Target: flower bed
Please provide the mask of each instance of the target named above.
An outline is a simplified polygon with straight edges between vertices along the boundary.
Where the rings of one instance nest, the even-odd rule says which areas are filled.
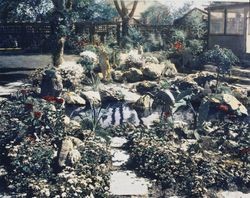
[[[242,133],[237,134],[240,136],[237,141],[238,145],[234,150],[225,150],[230,146],[226,144],[230,140],[229,135],[220,136],[217,131],[218,137],[214,133],[212,139],[217,140],[215,144],[215,148],[209,148],[205,147],[205,141],[199,140],[185,139],[177,136],[175,132],[171,131],[166,132],[167,135],[163,138],[156,136],[157,132],[154,128],[143,132],[139,130],[129,137],[129,149],[131,156],[131,160],[130,164],[142,175],[157,180],[157,182],[164,189],[175,193],[171,195],[181,195],[189,197],[202,197],[207,195],[208,190],[233,189],[237,189],[243,191],[249,189],[250,185],[250,173],[249,164],[242,157],[240,148],[247,146],[246,141],[249,141],[249,137],[242,138],[246,135],[247,128],[241,128]],[[223,138],[228,141],[222,142]]]
[[[105,141],[92,135],[86,139],[81,135],[82,128],[72,129],[64,123],[65,114],[64,111],[64,99],[51,96],[40,98],[36,97],[34,93],[25,91],[20,91],[8,101],[2,102],[0,112],[1,115],[0,144],[1,153],[0,158],[8,174],[4,177],[10,194],[16,194],[25,193],[27,197],[84,197],[88,196],[103,197],[107,197],[109,188],[109,171],[111,156],[109,149]],[[62,141],[69,136],[74,137],[82,143],[76,148],[81,160],[65,167],[59,167],[58,162]]]

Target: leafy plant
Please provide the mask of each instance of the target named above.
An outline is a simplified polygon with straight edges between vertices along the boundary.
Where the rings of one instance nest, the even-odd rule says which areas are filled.
[[[226,74],[230,74],[230,69],[231,71],[232,66],[239,62],[239,60],[237,56],[229,49],[224,48],[220,48],[220,46],[216,45],[215,48],[204,53],[201,57],[201,62],[206,63],[211,63],[216,65],[217,67],[217,77],[216,90],[218,90],[218,85],[221,78],[221,77],[225,77]]]

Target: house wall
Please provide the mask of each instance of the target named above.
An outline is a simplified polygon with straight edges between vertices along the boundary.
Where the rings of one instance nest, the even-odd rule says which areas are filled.
[[[215,45],[219,45],[221,47],[227,48],[232,50],[237,56],[242,57],[245,52],[245,40],[244,35],[209,35],[209,39],[208,44],[209,49],[212,49]]]
[[[224,34],[211,34],[210,29],[210,11],[209,14],[209,23],[208,27],[209,31],[208,42],[208,48],[211,49],[215,46],[213,45],[218,45],[221,47],[227,48],[232,50],[239,58],[243,58],[246,52],[246,31],[247,25],[246,20],[247,12],[249,8],[249,7],[244,6],[240,5],[232,6],[225,6],[225,5],[220,7],[220,11],[222,9],[244,8],[244,27],[243,34],[227,34],[226,32],[227,24],[225,20],[224,25]],[[211,11],[216,10],[218,9],[211,9]],[[227,12],[225,12],[226,17],[227,16]]]

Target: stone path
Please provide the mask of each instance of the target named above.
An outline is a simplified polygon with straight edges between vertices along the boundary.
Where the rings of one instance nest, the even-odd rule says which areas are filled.
[[[143,197],[147,198],[149,193],[150,182],[147,179],[136,176],[135,172],[134,172],[130,170],[125,170],[120,167],[125,164],[128,160],[129,159],[129,155],[126,151],[122,149],[123,145],[128,141],[124,138],[116,137],[111,138],[111,152],[113,155],[112,159],[113,171],[111,171],[110,188],[110,193],[111,197],[115,197],[117,198],[126,196],[127,197]]]

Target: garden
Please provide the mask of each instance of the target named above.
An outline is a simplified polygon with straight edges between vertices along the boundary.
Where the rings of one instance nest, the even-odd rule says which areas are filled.
[[[144,197],[223,197],[220,192],[238,192],[247,197],[250,190],[250,120],[249,115],[250,103],[248,86],[237,84],[230,77],[235,66],[241,65],[241,60],[229,49],[216,45],[211,49],[207,49],[207,21],[196,12],[192,13],[176,25],[173,20],[180,17],[167,6],[152,6],[141,15],[141,21],[168,27],[168,31],[163,34],[151,32],[147,34],[137,26],[129,25],[139,1],[134,1],[130,13],[123,1],[114,1],[114,6],[102,7],[84,0],[84,6],[77,6],[68,0],[65,5],[60,1],[51,1],[52,8],[45,16],[52,20],[54,29],[50,38],[53,47],[51,64],[34,70],[28,79],[22,79],[27,83],[15,92],[0,99],[0,196],[21,197]],[[108,18],[111,11],[123,19],[122,24],[121,40],[117,40],[114,35],[106,35],[104,43],[97,33],[88,41],[88,35],[80,36],[72,32],[73,19],[85,17],[90,10],[97,12],[89,20],[96,20],[96,15]],[[132,172],[139,178],[146,178],[148,187],[146,194],[124,194],[114,193],[113,174]],[[77,56],[77,60],[64,61],[64,54],[68,49]],[[33,3],[23,1],[19,7],[20,15],[25,16],[23,4],[30,7]],[[178,11],[190,11],[190,5],[186,5]],[[86,11],[78,16],[80,9]],[[121,188],[126,184],[121,179]],[[5,1],[0,1],[3,6]]]

